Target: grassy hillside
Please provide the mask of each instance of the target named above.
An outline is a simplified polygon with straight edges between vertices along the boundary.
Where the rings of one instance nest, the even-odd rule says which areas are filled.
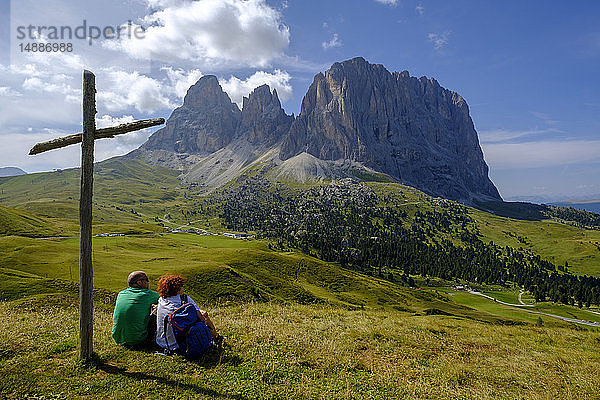
[[[348,241],[353,236],[351,231],[332,246],[347,242],[344,260],[315,252],[311,245],[296,235],[306,235],[305,221],[292,228],[293,241],[301,243],[292,246],[312,255],[352,265],[359,243],[350,243],[384,235],[386,230],[376,233],[384,223],[390,226],[390,216],[431,246],[457,251],[470,244],[463,239],[476,233],[481,243],[493,243],[498,246],[509,246],[526,257],[537,256],[561,268],[567,261],[569,273],[600,276],[600,231],[587,230],[553,221],[526,221],[507,218],[457,205],[450,201],[432,198],[412,188],[389,182],[370,182],[365,187],[347,182],[330,189],[328,185],[297,185],[290,189],[264,180],[259,169],[232,182],[222,190],[207,196],[201,196],[197,185],[182,186],[174,171],[120,158],[99,163],[96,167],[94,219],[94,233],[158,233],[165,228],[188,227],[218,232],[227,227],[244,231],[259,229],[251,220],[262,220],[270,229],[279,217],[256,200],[265,192],[275,204],[298,206],[289,200],[295,196],[309,200],[307,207],[301,206],[290,217],[303,213],[313,219],[322,217],[323,210],[310,210],[315,204],[307,192],[330,198],[340,210],[353,200],[364,197],[364,201],[350,206],[336,223],[355,218],[352,226],[364,225],[357,216],[372,215],[375,230],[364,238],[358,237]],[[2,202],[19,208],[6,213],[0,225],[5,235],[34,236],[77,235],[77,199],[72,194],[78,190],[78,170],[56,172],[1,179]],[[77,238],[59,244],[49,241],[46,249],[32,243],[17,243],[12,247],[26,250],[11,251],[12,242],[20,242],[17,238],[6,238],[2,243],[8,252],[2,256],[5,266],[26,266],[47,275],[46,267],[53,266],[51,275],[70,280],[76,273]],[[97,267],[109,270],[115,261],[133,265],[140,262],[163,269],[171,262],[181,265],[189,264],[190,249],[177,253],[182,257],[172,257],[172,250],[188,246],[159,241],[156,260],[140,260],[138,255],[151,240],[142,239],[133,246],[131,238],[122,239],[130,248],[112,255],[110,238],[99,238],[95,241],[102,249],[95,252]],[[406,266],[384,263],[375,252],[352,267],[393,281],[406,280]],[[226,270],[215,268],[206,272],[213,282],[225,282],[238,272],[238,265],[247,268],[260,255],[253,253],[248,257],[229,262]],[[258,273],[242,298],[271,298],[269,292],[279,284],[272,281],[267,287],[261,282],[273,276],[270,271],[262,276]],[[307,301],[320,293],[307,282],[292,288],[285,285],[286,297],[293,293]],[[253,207],[244,221],[228,219],[226,210],[232,207]],[[329,221],[308,221],[309,235],[323,233]],[[57,254],[38,269],[35,254]],[[291,232],[283,226],[274,238],[278,249],[283,250],[279,238]],[[497,250],[490,248],[484,252],[477,250],[476,257],[486,259]],[[371,213],[374,206],[384,212]],[[197,269],[197,263],[192,262],[192,269]],[[410,274],[420,273],[409,269]],[[472,257],[464,254],[459,257]]]
[[[2,256],[0,274],[0,394],[12,398],[227,398],[239,399],[308,398],[430,398],[527,399],[594,398],[600,379],[599,332],[544,317],[542,327],[528,314],[483,299],[461,298],[457,292],[449,296],[432,291],[404,288],[295,253],[270,251],[265,242],[180,234],[161,236],[95,238],[95,282],[96,290],[94,347],[97,355],[94,363],[85,367],[77,361],[77,287],[55,278],[68,279],[66,270],[56,266],[76,262],[77,247],[73,239],[48,240],[17,237],[1,237]],[[197,362],[142,352],[129,351],[114,344],[110,336],[112,303],[128,272],[139,266],[149,272],[154,287],[158,275],[169,270],[188,276],[187,291],[208,310],[220,331],[229,338],[224,353],[211,353]],[[44,254],[44,260],[35,261],[34,254]],[[481,308],[477,311],[459,304]]]
[[[0,395],[11,398],[218,398],[233,399],[368,398],[503,399],[594,398],[600,381],[599,334],[597,330],[550,318],[532,314],[470,294],[441,287],[422,290],[355,272],[267,241],[184,234],[162,234],[158,223],[173,226],[190,223],[197,228],[221,229],[221,200],[217,194],[205,199],[194,196],[195,187],[180,188],[176,176],[154,170],[138,174],[135,164],[112,166],[98,169],[94,232],[146,232],[142,235],[94,238],[95,334],[96,362],[86,366],[77,361],[77,297],[78,237],[46,239],[26,236],[54,236],[54,231],[77,232],[76,198],[68,199],[68,189],[51,192],[65,199],[42,198],[38,188],[26,181],[0,180],[4,203],[20,209],[4,207],[0,226],[13,228],[0,235]],[[116,292],[124,288],[127,274],[138,268],[148,272],[152,288],[161,274],[177,271],[187,277],[186,292],[206,308],[219,328],[229,339],[224,354],[212,353],[198,362],[126,350],[114,344],[110,336],[112,306]],[[471,210],[483,239],[525,247],[526,251],[553,255],[545,243],[586,235],[588,242],[596,240],[596,233],[551,222],[522,222]],[[420,221],[427,230],[435,228],[423,213],[453,209],[453,204],[396,184],[370,183],[376,192],[383,194],[379,206],[387,207],[386,196],[400,196],[407,228]],[[595,319],[587,310],[542,302],[535,309],[580,319]],[[436,233],[438,238],[460,242],[455,222]],[[563,246],[570,263],[574,260],[581,243]],[[516,294],[504,291],[493,295],[514,302]],[[582,259],[583,270],[592,270],[594,257]],[[76,190],[78,182],[74,174],[64,187]],[[145,173],[156,174],[153,182],[144,178]],[[18,192],[31,184],[29,195]],[[57,179],[53,172],[42,179]],[[45,182],[48,191],[56,182]]]
[[[503,246],[510,246],[517,249],[521,247],[526,251],[536,254],[556,265],[562,265],[568,261],[569,271],[578,274],[585,274],[600,277],[600,231],[576,227],[572,225],[549,219],[549,217],[538,213],[535,218],[531,217],[532,207],[516,207],[516,211],[509,212],[513,215],[520,215],[522,219],[505,217],[472,208],[467,208],[469,214],[475,221],[483,242],[491,242]],[[404,208],[410,219],[416,211],[436,211],[444,208],[444,203],[454,203],[439,199],[434,199],[415,190],[396,184],[369,184],[381,194],[402,192],[406,204]]]
[[[162,167],[154,167],[132,160],[117,158],[96,164],[94,172],[94,221],[100,223],[107,221],[114,223],[132,223],[153,222],[154,215],[159,215],[163,209],[186,202],[182,192],[177,189],[179,184],[176,172]],[[24,210],[44,216],[71,219],[78,219],[78,204],[80,185],[79,168],[5,178],[0,178],[0,204]],[[152,216],[135,214],[142,209]]]
[[[0,302],[0,394],[9,398],[95,399],[100,398],[132,399],[147,398],[301,399],[398,398],[443,399],[469,398],[486,399],[548,399],[595,398],[600,380],[599,332],[575,329],[566,325],[502,325],[443,315],[430,315],[371,307],[355,310],[329,305],[282,304],[278,302],[233,304],[207,306],[218,329],[229,338],[224,353],[212,352],[199,361],[189,362],[178,356],[166,357],[147,352],[130,351],[114,344],[110,337],[112,305],[99,302],[95,306],[94,335],[95,363],[86,366],[77,362],[77,308],[75,295],[49,288],[49,280],[28,274],[4,270],[1,282],[5,290],[7,279],[26,290],[14,291],[10,300]]]
[[[115,158],[97,164],[95,168],[94,219],[96,233],[117,232],[159,232],[163,226],[174,228],[184,225],[215,231],[223,230],[221,207],[224,201],[217,193],[204,197],[199,195],[200,191],[197,185],[183,185],[177,178],[177,172],[161,167],[155,167],[133,160]],[[600,231],[582,229],[555,221],[538,220],[544,217],[539,210],[506,202],[507,212],[526,218],[537,212],[533,221],[517,220],[472,209],[468,212],[475,219],[483,241],[516,248],[520,247],[559,266],[568,261],[572,273],[600,276]],[[16,223],[0,220],[0,229],[9,234],[44,236],[53,233],[52,226],[66,234],[77,234],[77,225],[79,186],[79,170],[73,169],[56,172],[27,175],[0,179],[0,205],[25,211],[37,218],[49,217],[60,221],[39,220],[45,227],[21,223],[19,229],[15,230]],[[414,217],[416,212],[441,211],[451,202],[429,197],[418,191],[399,184],[370,182],[369,186],[383,199],[390,195],[401,196],[404,204],[402,208],[406,213],[406,227],[416,223]],[[440,238],[457,242],[457,235],[450,233],[437,232]],[[238,179],[226,188],[243,186],[245,181]],[[295,190],[301,191],[310,186],[294,185]],[[253,171],[249,176],[260,175],[260,171]],[[379,206],[386,207],[385,199]]]
[[[271,301],[307,304],[333,305],[350,309],[373,307],[389,310],[404,310],[417,313],[450,315],[482,321],[502,323],[535,322],[538,316],[465,294],[447,296],[444,288],[428,290],[410,289],[389,281],[367,276],[293,251],[275,251],[267,241],[240,240],[219,236],[183,234],[148,234],[116,237],[97,237],[93,239],[94,286],[114,294],[124,288],[126,275],[137,268],[147,271],[153,286],[162,274],[169,272],[181,273],[188,278],[188,292],[201,301],[218,304],[254,301]],[[11,274],[29,274],[58,282],[53,287],[64,287],[63,282],[78,282],[78,238],[40,239],[15,236],[0,237],[0,268],[6,280],[0,288],[0,299],[12,299]],[[594,314],[573,307],[553,305],[554,310],[548,310],[549,303],[539,303],[539,310],[580,319],[600,321]],[[501,299],[511,293],[503,292],[494,296]],[[450,285],[441,281],[435,285]],[[427,285],[421,279],[419,285]],[[517,302],[513,294],[513,304]]]
[[[521,219],[500,216],[473,208],[467,208],[469,214],[475,221],[483,241],[525,250],[538,255],[556,265],[564,265],[566,260],[570,266],[569,271],[583,275],[600,276],[600,231],[582,228],[550,219],[548,216],[537,213],[534,218],[531,214],[535,208],[529,207],[515,207],[516,211],[509,212],[513,216],[520,215]],[[446,200],[432,198],[411,188],[396,184],[369,184],[381,194],[402,192],[406,204],[405,209],[410,219],[416,211],[436,211],[444,208],[445,203],[453,203]]]
[[[567,261],[572,273],[600,276],[600,231],[579,228],[554,221],[547,220],[541,221],[526,221],[496,216],[488,213],[473,209],[470,214],[477,220],[480,231],[485,239],[504,246],[508,245],[517,248],[521,247],[543,257],[556,265],[564,265]]]
[[[21,210],[0,206],[0,235],[17,235],[33,237],[56,236],[61,235],[64,231],[57,222]]]
[[[516,284],[529,291],[539,302],[548,300],[573,305],[600,305],[600,279],[595,276],[598,257],[595,253],[600,247],[596,241],[599,231],[581,229],[551,221],[528,222],[516,221],[524,226],[521,230],[514,221],[471,209],[447,200],[432,198],[410,188],[390,183],[360,183],[349,181],[336,182],[328,185],[307,187],[303,190],[273,184],[257,175],[238,180],[238,185],[227,188],[222,193],[222,218],[227,227],[242,231],[253,230],[277,243],[278,248],[295,248],[324,260],[337,262],[352,269],[394,281],[401,279],[412,286],[410,275],[419,275],[424,278],[461,279],[471,282],[508,286]],[[581,254],[582,244],[578,237],[558,249],[556,242],[571,239],[574,235],[587,235],[587,244],[594,254]],[[550,253],[549,248],[570,259],[569,265],[557,263]],[[531,245],[522,233],[526,229],[535,229],[536,246]],[[500,232],[515,242],[507,244],[492,240]],[[492,225],[486,219],[495,219],[507,225],[503,231]],[[574,271],[573,259],[578,263],[577,273],[589,276],[579,277]]]
[[[127,273],[140,268],[147,272],[154,287],[159,276],[169,272],[181,273],[188,278],[187,291],[200,301],[218,304],[243,301],[272,301],[308,304],[329,304],[347,308],[378,307],[386,309],[404,309],[416,312],[428,312],[433,309],[449,314],[489,321],[502,321],[499,317],[469,309],[452,302],[443,294],[404,288],[389,282],[365,276],[296,252],[281,252],[269,250],[267,242],[230,239],[223,237],[181,234],[93,238],[94,286],[114,292],[124,289]],[[55,280],[78,281],[78,238],[37,239],[9,236],[0,238],[0,265],[4,274],[18,272]],[[1,289],[0,297],[12,298]]]

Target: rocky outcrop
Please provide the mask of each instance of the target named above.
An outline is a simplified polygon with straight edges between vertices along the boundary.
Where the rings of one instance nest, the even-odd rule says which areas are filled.
[[[271,92],[269,86],[265,84],[255,89],[248,97],[243,99],[242,115],[241,122],[236,132],[236,136],[243,137],[250,143],[266,146],[271,146],[278,142],[289,130],[294,117],[286,114],[282,107],[275,89]]]
[[[240,173],[251,164],[269,159],[269,164],[281,165],[279,175],[306,177],[316,171],[319,179],[338,175],[326,171],[337,171],[349,162],[354,171],[359,164],[371,171],[383,173],[401,182],[415,187],[429,194],[473,204],[474,200],[501,200],[498,191],[488,177],[488,170],[466,102],[455,92],[442,88],[434,78],[412,78],[407,71],[391,73],[381,65],[370,64],[360,57],[335,64],[326,72],[317,74],[302,102],[300,115],[296,118],[286,114],[282,108],[276,91],[265,85],[256,88],[243,102],[242,112],[231,101],[214,76],[205,76],[189,89],[182,106],[174,111],[163,129],[155,132],[142,147],[131,154],[153,164],[164,165],[181,170],[187,180],[221,182]],[[339,162],[322,164],[319,160]]]
[[[164,150],[176,153],[209,154],[224,147],[232,141],[242,118],[241,112],[237,106],[222,89],[215,76],[209,75],[203,77],[188,90],[182,106],[174,110],[167,122],[165,127],[154,133],[142,147],[143,150]]]
[[[327,72],[317,74],[302,103],[301,113],[293,123],[281,146],[280,157],[284,160],[304,152],[324,160],[347,159],[360,162],[377,171],[386,173],[402,182],[434,195],[469,202],[474,198],[487,198],[500,199],[499,193],[488,177],[488,170],[466,102],[456,93],[441,87],[435,79],[411,77],[407,71],[390,73],[383,66],[370,64],[360,57],[340,63],[335,63]]]
[[[216,77],[211,75],[203,77],[188,90],[182,106],[173,111],[164,128],[156,131],[140,149],[148,151],[166,151],[179,154],[183,153],[207,155],[225,147],[235,139],[240,138],[262,147],[275,145],[288,131],[294,117],[286,114],[281,105],[275,90],[271,91],[268,85],[263,85],[255,89],[249,96],[244,98],[242,112],[230,99],[220,86]]]

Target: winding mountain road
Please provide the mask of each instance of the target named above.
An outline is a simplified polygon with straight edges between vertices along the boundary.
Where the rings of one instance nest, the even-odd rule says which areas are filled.
[[[560,319],[565,321],[589,326],[600,327],[600,323],[559,316],[557,315],[527,309],[524,307],[534,307],[534,305],[522,304],[514,304],[503,302],[483,293],[471,290],[467,290],[467,292],[472,294],[481,296],[489,299],[500,304],[511,306],[526,312],[543,315],[554,318]],[[521,299],[521,292],[519,295],[519,302],[523,303]],[[589,311],[596,314],[600,314],[600,313]]]

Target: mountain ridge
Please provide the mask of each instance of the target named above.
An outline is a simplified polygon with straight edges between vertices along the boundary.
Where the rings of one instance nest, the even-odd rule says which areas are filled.
[[[0,167],[0,177],[4,177],[17,176],[27,174],[26,172],[21,169],[17,167]]]
[[[152,164],[164,165],[181,171],[183,179],[216,188],[257,165],[270,169],[282,166],[286,160],[305,153],[318,159],[325,168],[305,168],[312,162],[304,156],[303,161],[284,164],[289,176],[306,176],[312,171],[330,171],[315,177],[318,181],[348,175],[338,168],[346,161],[369,173],[373,171],[388,175],[390,179],[412,186],[429,194],[473,204],[475,200],[501,200],[498,191],[488,176],[488,171],[466,101],[455,92],[442,88],[434,78],[414,78],[407,71],[390,73],[384,66],[370,63],[359,57],[332,65],[329,70],[317,74],[303,99],[300,113],[297,117],[284,113],[276,91],[263,84],[244,98],[241,112],[223,90],[214,75],[204,76],[189,89],[182,106],[174,110],[165,127],[157,131],[138,149],[130,153],[130,157],[139,157]],[[305,170],[293,172],[289,170],[296,167]],[[282,176],[275,171],[271,176]]]
[[[391,73],[381,65],[370,63],[359,57],[340,63],[334,63],[327,72],[317,74],[302,103],[302,111],[290,129],[290,133],[284,140],[281,153],[282,160],[304,151],[323,159],[351,159],[429,193],[457,200],[469,200],[470,194],[500,199],[499,193],[487,176],[488,171],[469,112],[467,104],[461,96],[440,86],[434,78],[412,78],[407,71]]]

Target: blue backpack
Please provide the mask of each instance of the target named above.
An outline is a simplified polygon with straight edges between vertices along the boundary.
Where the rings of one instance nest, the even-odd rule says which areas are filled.
[[[203,355],[209,348],[212,342],[212,338],[208,326],[198,318],[197,311],[194,305],[187,301],[187,295],[181,295],[181,306],[167,315],[164,319],[164,327],[165,337],[168,350],[170,347],[168,342],[167,327],[171,326],[177,343],[179,347],[179,352],[188,359],[196,359]]]

